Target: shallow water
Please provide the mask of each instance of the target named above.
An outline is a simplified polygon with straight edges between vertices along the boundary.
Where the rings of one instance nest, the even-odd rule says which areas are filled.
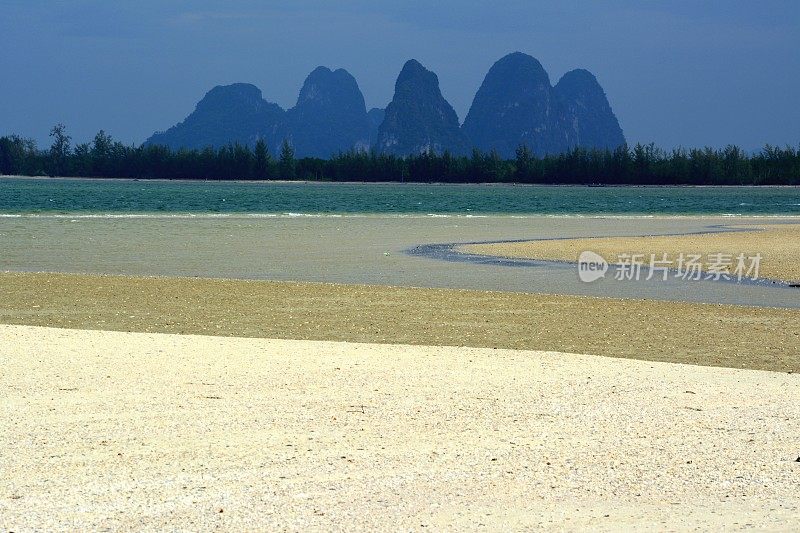
[[[702,231],[716,224],[735,222],[729,218],[579,218],[491,216],[482,218],[447,218],[420,216],[254,217],[248,215],[179,217],[163,216],[101,218],[64,216],[21,216],[0,218],[0,270],[82,272],[115,274],[189,276],[358,283],[661,299],[768,306],[800,307],[797,289],[709,282],[690,282],[678,280],[642,282],[604,280],[589,284],[580,282],[573,265],[553,264],[525,268],[488,264],[457,263],[406,254],[408,249],[421,244],[540,238],[676,233]],[[754,220],[736,219],[737,225]]]
[[[800,217],[800,188],[724,188],[548,187],[452,185],[201,182],[0,178],[0,270],[217,277],[377,284],[645,298],[798,307],[797,291],[778,287],[672,280],[665,282],[579,282],[575,266],[551,263],[524,268],[503,265],[445,261],[407,254],[408,249],[425,244],[521,239],[681,233],[703,231],[714,225],[743,221],[732,215]]]

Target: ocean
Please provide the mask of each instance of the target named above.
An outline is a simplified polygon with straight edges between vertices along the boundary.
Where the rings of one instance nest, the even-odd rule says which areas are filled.
[[[784,187],[581,187],[537,186],[315,183],[229,182],[0,178],[0,215],[37,214],[123,214],[145,213],[196,214],[334,215],[361,214],[396,215],[458,215],[463,216],[496,215],[598,216],[608,215],[655,216],[661,215],[754,216],[782,215],[800,216],[800,188]]]

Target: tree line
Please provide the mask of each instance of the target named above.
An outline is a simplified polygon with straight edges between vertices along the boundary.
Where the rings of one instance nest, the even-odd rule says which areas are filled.
[[[348,152],[335,155],[328,159],[296,158],[291,145],[285,140],[278,154],[272,156],[264,140],[258,140],[253,147],[235,144],[214,148],[172,150],[168,147],[151,145],[127,146],[100,130],[91,142],[73,145],[62,123],[51,129],[52,145],[46,150],[38,149],[33,141],[15,135],[0,137],[0,173],[4,175],[232,180],[296,180],[389,182],[502,183],[558,184],[717,185],[800,185],[800,148],[768,146],[753,155],[733,145],[720,149],[675,149],[668,152],[652,144],[606,150],[576,148],[566,153],[537,157],[525,146],[519,146],[513,160],[502,159],[497,153],[474,150],[470,156],[456,156],[446,152],[440,155],[430,153],[401,157],[373,152]]]

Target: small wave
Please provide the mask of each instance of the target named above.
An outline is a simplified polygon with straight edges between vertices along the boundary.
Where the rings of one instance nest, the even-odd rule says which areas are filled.
[[[341,214],[311,213],[298,213],[289,212],[278,215],[288,218],[340,218],[344,216]]]
[[[66,219],[74,220],[75,219],[180,219],[203,218],[222,218],[229,217],[229,214],[217,214],[213,213],[205,214],[180,213],[172,214],[138,213],[94,213],[90,214],[80,213],[65,214],[59,213],[25,213],[23,214],[0,214],[0,217],[5,218]]]

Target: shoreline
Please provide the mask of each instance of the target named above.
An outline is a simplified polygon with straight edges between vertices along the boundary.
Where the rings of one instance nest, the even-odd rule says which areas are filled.
[[[65,211],[52,211],[0,212],[0,218],[175,218],[327,218],[420,218],[424,219],[437,218],[454,218],[477,219],[486,218],[509,219],[597,219],[620,220],[636,219],[659,220],[726,219],[745,220],[784,219],[791,223],[795,223],[796,219],[800,219],[800,215],[790,214],[736,214],[732,213],[714,214],[684,214],[666,215],[638,214],[544,214],[448,213],[388,213],[366,212],[253,212],[246,211],[214,212],[207,211],[187,212],[141,211],[133,212],[83,211],[63,212]]]

